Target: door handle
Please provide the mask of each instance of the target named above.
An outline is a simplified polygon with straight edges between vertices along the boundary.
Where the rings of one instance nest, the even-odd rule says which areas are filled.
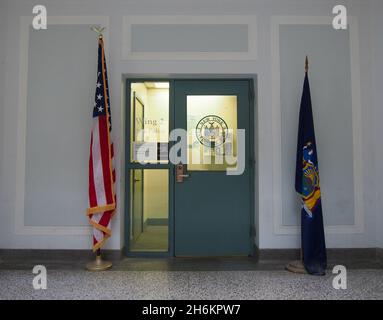
[[[184,178],[188,178],[189,176],[189,174],[185,174],[185,166],[182,164],[178,164],[176,167],[176,182],[181,183],[184,181]]]

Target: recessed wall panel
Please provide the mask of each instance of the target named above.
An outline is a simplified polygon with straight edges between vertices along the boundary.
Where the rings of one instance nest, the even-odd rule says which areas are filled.
[[[280,25],[279,33],[280,59],[280,93],[282,136],[282,211],[283,225],[300,225],[300,205],[294,189],[299,107],[303,87],[305,54],[309,55],[309,75],[317,145],[321,183],[323,215],[326,225],[353,225],[354,221],[353,118],[351,84],[350,39],[349,30],[334,30],[331,25],[292,25]]]
[[[91,121],[91,114],[96,81],[97,51],[97,38],[87,25],[48,25],[48,29],[37,31],[31,28],[29,32],[29,45],[27,99],[26,149],[25,196],[25,226],[80,226],[87,225],[87,219],[84,213],[87,207],[88,185],[88,164]]]
[[[132,38],[132,51],[135,52],[248,52],[248,26],[244,24],[232,25],[219,24],[215,25],[211,24],[200,24],[196,25],[190,24],[138,24],[132,26],[131,32]]]
[[[253,60],[257,60],[257,24],[255,15],[128,15],[123,17],[122,32],[122,60],[128,60]]]

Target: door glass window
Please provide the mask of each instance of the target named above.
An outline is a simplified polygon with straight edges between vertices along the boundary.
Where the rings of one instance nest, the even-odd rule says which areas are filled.
[[[168,187],[169,183],[168,178],[168,169],[132,169],[130,172],[131,181],[130,222],[130,252],[164,252],[168,251],[168,231],[169,211],[168,198],[169,200]]]
[[[187,95],[187,154],[188,162],[187,169],[194,171],[221,171],[225,170],[229,167],[235,166],[235,164],[227,162],[228,157],[236,157],[237,149],[237,96],[233,95]]]
[[[150,163],[168,163],[169,122],[169,82],[138,82],[131,84],[131,157],[131,162]]]

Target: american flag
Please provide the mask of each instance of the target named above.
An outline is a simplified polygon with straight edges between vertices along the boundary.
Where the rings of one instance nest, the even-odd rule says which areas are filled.
[[[111,132],[112,128],[111,121],[111,113],[109,99],[109,93],[107,73],[103,39],[100,36],[98,48],[98,64],[97,83],[96,87],[91,136],[89,166],[89,207],[87,211],[89,222],[93,227],[93,251],[99,250],[111,235],[111,219],[115,211],[116,205],[116,199],[114,187],[116,178],[114,163],[114,155],[113,144],[111,140]]]

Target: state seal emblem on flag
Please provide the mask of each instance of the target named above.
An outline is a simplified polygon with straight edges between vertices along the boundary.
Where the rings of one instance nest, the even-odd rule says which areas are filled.
[[[318,203],[321,196],[319,178],[319,174],[318,170],[313,161],[314,151],[312,147],[312,143],[310,141],[304,145],[303,150],[303,164],[302,169],[303,173],[302,186],[303,207],[308,215],[308,216],[312,218],[315,208]]]

